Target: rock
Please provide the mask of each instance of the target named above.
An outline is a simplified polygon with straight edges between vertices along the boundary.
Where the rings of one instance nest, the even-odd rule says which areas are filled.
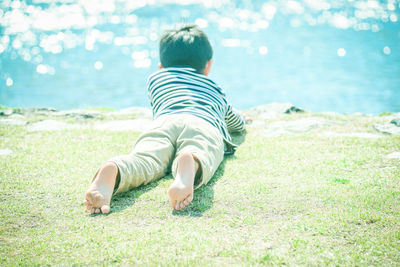
[[[135,115],[138,117],[151,119],[153,114],[152,115],[152,111],[150,108],[138,107],[129,107],[131,108],[126,108],[121,110],[115,111],[110,113],[111,116],[126,115]]]
[[[52,115],[59,116],[70,117],[75,118],[88,119],[97,118],[101,116],[101,111],[87,110],[76,109],[78,110],[74,110],[60,111],[56,112]]]
[[[305,111],[301,109],[296,107],[289,103],[272,103],[266,105],[258,106],[254,108],[250,109],[246,112],[250,117],[257,117],[265,119],[275,118],[283,114],[289,114],[299,112],[303,112]]]
[[[0,116],[11,116],[9,115],[13,114],[13,110],[11,109],[3,109],[5,110],[0,110]]]
[[[302,113],[305,111],[301,109],[294,106],[291,106],[291,107],[287,109],[284,113],[286,114],[297,113]]]
[[[23,126],[27,124],[28,122],[23,120],[17,119],[13,119],[10,118],[6,119],[0,119],[0,125],[15,126]]]
[[[370,116],[366,114],[361,112],[354,112],[356,113],[352,113],[349,115],[358,116],[362,116],[360,117],[368,116]]]
[[[385,123],[387,124],[375,124],[374,127],[377,131],[387,134],[398,135],[400,135],[400,127],[399,127],[394,124],[390,123]]]
[[[350,137],[367,138],[372,139],[381,138],[382,136],[380,135],[368,133],[357,132],[343,133],[328,132],[324,132],[320,134],[319,135],[319,136],[328,137]]]
[[[394,119],[389,123],[396,125],[394,126],[396,126],[400,127],[400,118],[396,118]]]
[[[102,123],[97,124],[93,127],[98,130],[119,131],[127,131],[142,132],[146,130],[150,126],[152,121],[148,119],[134,119],[132,120],[118,120]]]
[[[320,114],[324,115],[337,117],[338,116],[343,116],[343,114],[335,112],[321,112]]]
[[[50,115],[58,110],[54,109],[55,108],[26,108],[22,109],[18,108],[15,108],[14,111],[14,113],[19,114],[32,114],[32,113],[36,115]]]
[[[53,108],[49,107],[45,107],[47,108],[33,108],[30,110],[42,112],[44,111],[47,112],[56,112],[57,110]]]
[[[26,117],[20,114],[13,114],[9,116],[8,119],[23,120],[27,119],[26,118]]]
[[[303,118],[295,120],[287,121],[279,121],[269,124],[263,132],[263,136],[276,136],[297,133],[303,133],[309,131],[313,129],[331,125],[339,123],[338,122],[332,121],[317,117],[311,117],[307,118]]]
[[[60,130],[76,128],[81,128],[81,126],[79,125],[74,124],[70,124],[58,121],[52,120],[44,120],[33,124],[27,127],[28,131],[49,131]]]
[[[9,149],[0,149],[0,156],[2,156],[9,155],[13,153],[13,151]]]
[[[400,159],[400,152],[395,152],[391,153],[387,155],[386,154],[386,158],[393,159]]]
[[[43,115],[48,116],[52,114],[54,112],[56,112],[56,109],[52,108],[13,108],[12,110],[12,114],[27,115]]]

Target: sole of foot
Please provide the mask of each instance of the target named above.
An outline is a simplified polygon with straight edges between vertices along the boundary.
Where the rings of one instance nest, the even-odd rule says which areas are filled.
[[[169,187],[168,192],[172,209],[180,210],[186,207],[193,199],[193,189],[194,179],[196,171],[196,163],[191,153],[184,153],[178,156],[178,161],[177,163],[178,167],[175,179],[171,186]]]
[[[118,171],[118,167],[113,163],[109,162],[100,168],[100,169],[93,182],[90,186],[88,190],[85,195],[84,204],[86,208],[91,214],[98,213],[102,213],[106,214],[110,212],[110,205],[111,199],[115,184],[116,178]]]

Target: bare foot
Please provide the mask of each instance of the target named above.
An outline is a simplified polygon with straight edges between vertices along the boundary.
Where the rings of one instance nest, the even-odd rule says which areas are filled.
[[[105,214],[110,212],[110,203],[116,180],[118,172],[118,168],[115,164],[111,162],[107,162],[104,166],[101,167],[98,173],[93,182],[90,186],[85,196],[84,203],[87,209],[91,214],[96,213],[101,213],[101,212]]]
[[[177,165],[177,173],[174,181],[168,190],[168,194],[170,199],[171,207],[176,210],[180,210],[186,207],[193,199],[193,188],[195,175],[199,166],[192,154],[188,153],[184,153],[179,155]]]

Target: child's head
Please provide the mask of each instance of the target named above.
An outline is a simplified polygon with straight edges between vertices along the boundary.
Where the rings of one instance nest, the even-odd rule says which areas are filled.
[[[170,30],[162,35],[159,46],[160,59],[162,67],[183,66],[189,66],[207,75],[209,70],[205,71],[206,67],[208,70],[211,65],[211,60],[213,53],[213,51],[209,41],[205,33],[199,29],[196,25],[188,25],[190,26],[185,26],[177,30]]]

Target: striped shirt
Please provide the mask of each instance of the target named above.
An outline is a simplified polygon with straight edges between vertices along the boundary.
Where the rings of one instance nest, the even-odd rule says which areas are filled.
[[[168,67],[160,70],[152,74],[148,79],[148,86],[150,102],[152,107],[154,119],[167,114],[190,114],[196,116],[205,120],[218,129],[222,135],[226,144],[225,154],[233,154],[236,148],[236,144],[233,144],[229,132],[240,132],[244,130],[245,121],[242,115],[227,102],[225,95],[221,88],[206,76],[190,67]]]

